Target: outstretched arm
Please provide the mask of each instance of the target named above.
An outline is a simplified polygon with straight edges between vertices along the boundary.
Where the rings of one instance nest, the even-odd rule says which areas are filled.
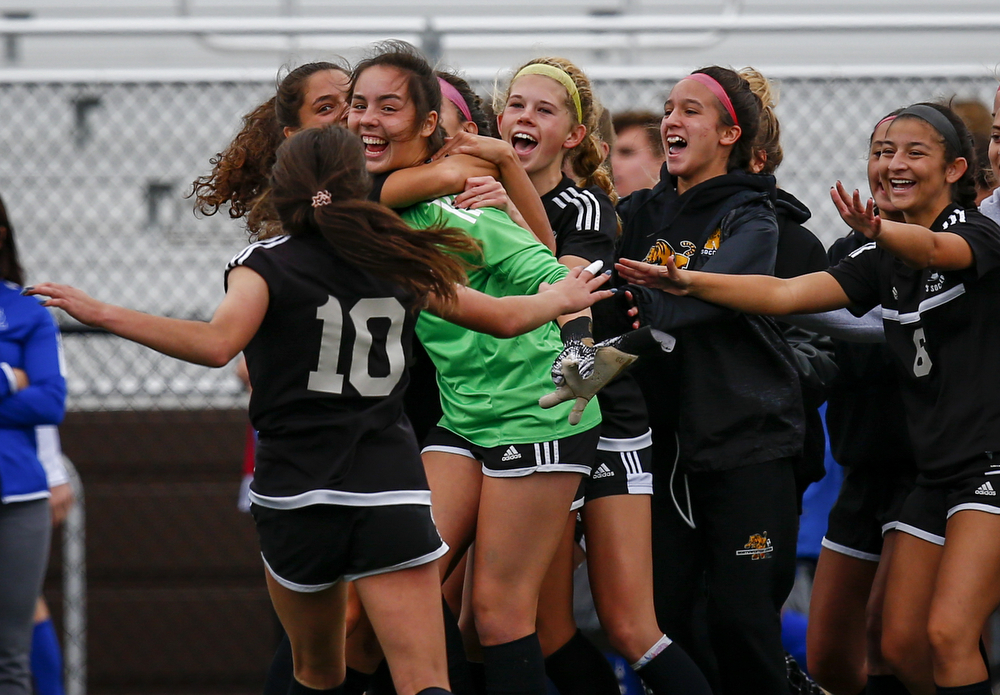
[[[117,335],[181,360],[212,367],[223,367],[244,348],[259,328],[268,307],[269,296],[267,284],[259,274],[243,266],[230,270],[226,295],[209,322],[177,319],[152,315],[101,302],[70,286],[51,283],[41,283],[27,290],[25,294],[40,295],[50,298],[43,305],[60,308],[84,324],[102,328]]]
[[[849,195],[839,180],[831,191],[831,196],[843,220],[854,229],[860,232],[910,267],[919,269],[928,268],[945,271],[961,270],[973,266],[974,258],[972,248],[962,236],[948,232],[935,232],[920,225],[884,220],[874,213],[874,204],[871,198],[863,205],[858,189]]]
[[[511,200],[523,217],[528,226],[538,239],[554,253],[556,249],[554,234],[539,195],[511,146],[503,140],[461,132],[446,141],[446,145],[433,156],[436,161],[445,161],[459,155],[471,156],[489,161],[499,169],[500,179]]]
[[[430,297],[429,310],[444,319],[469,329],[503,338],[510,338],[530,331],[559,317],[586,309],[594,303],[611,296],[614,291],[597,289],[608,280],[609,274],[594,275],[587,269],[581,266],[571,270],[565,278],[552,284],[541,283],[537,294],[511,296],[496,298],[466,287],[460,288],[457,300],[449,305],[434,296]]]
[[[616,264],[616,270],[627,282],[664,291],[677,296],[690,296],[750,314],[773,315],[827,311],[848,306],[849,299],[837,280],[827,272],[816,272],[788,279],[783,279],[762,275],[737,275],[681,270],[676,267],[672,256],[663,267],[623,258]]]
[[[496,166],[481,158],[470,156],[455,156],[412,167],[396,170],[387,177],[383,186],[379,202],[390,208],[404,208],[423,201],[447,195],[459,194],[464,190],[466,180],[471,177],[484,176],[499,176],[499,171]]]

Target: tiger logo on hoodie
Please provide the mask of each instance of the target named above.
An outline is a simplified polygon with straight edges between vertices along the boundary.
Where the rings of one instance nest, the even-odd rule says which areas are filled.
[[[643,260],[644,262],[662,266],[666,264],[668,258],[673,255],[675,259],[675,264],[677,268],[683,268],[687,266],[694,255],[697,248],[695,244],[689,241],[683,241],[678,245],[685,250],[678,253],[673,248],[670,243],[660,238],[648,251]]]

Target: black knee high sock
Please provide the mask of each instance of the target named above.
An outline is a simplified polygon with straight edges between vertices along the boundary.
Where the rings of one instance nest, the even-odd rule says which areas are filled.
[[[485,672],[485,667],[483,663],[475,662],[468,662],[468,663],[474,695],[486,695]]]
[[[603,655],[578,629],[572,638],[544,661],[545,672],[562,695],[620,695],[619,683],[609,662]]]
[[[300,683],[293,677],[287,691],[287,695],[343,695],[343,684],[333,688],[320,690],[311,688]]]
[[[447,603],[442,596],[449,681],[451,686],[451,692],[457,695],[471,695],[475,692],[472,675],[465,650],[463,637],[457,620]]]
[[[667,646],[653,656],[643,665],[635,669],[637,674],[655,695],[712,695],[712,691],[703,673],[683,649],[675,643],[668,642]]]
[[[894,675],[869,675],[867,678],[867,683],[864,695],[909,695],[908,689]]]
[[[263,695],[285,695],[288,691],[290,683],[294,680],[293,675],[292,653],[289,638],[284,633],[282,639],[277,648],[267,673],[263,691]]]
[[[451,691],[440,688],[434,687],[426,688],[418,692],[417,695],[451,695]]]
[[[387,662],[384,658],[380,663],[371,677],[368,685],[367,692],[370,695],[397,695]]]
[[[546,695],[545,667],[541,649],[536,632],[523,637],[503,644],[483,647],[486,688],[488,695]]]
[[[367,674],[363,672],[347,667],[346,672],[346,677],[344,683],[344,695],[364,695],[372,678],[371,674]]]
[[[992,692],[989,679],[978,683],[955,687],[950,687],[936,686],[937,695],[991,695]]]

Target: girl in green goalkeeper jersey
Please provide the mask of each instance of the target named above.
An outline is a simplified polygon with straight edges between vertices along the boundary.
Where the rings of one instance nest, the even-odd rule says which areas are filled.
[[[487,692],[545,693],[544,666],[535,631],[535,613],[540,585],[560,539],[566,516],[583,474],[589,474],[599,434],[600,415],[594,403],[586,408],[578,425],[568,425],[569,404],[542,411],[537,399],[551,390],[549,367],[562,348],[559,330],[552,323],[515,339],[501,340],[478,335],[423,314],[418,323],[418,335],[437,366],[444,414],[439,426],[427,437],[423,458],[431,488],[435,521],[451,549],[440,565],[445,578],[471,542],[475,539],[473,609],[484,652]],[[439,126],[440,88],[427,62],[406,45],[389,44],[356,66],[347,123],[364,140],[369,171],[377,176],[423,163],[443,142]],[[447,197],[417,204],[400,212],[413,227],[449,226],[462,228],[482,243],[483,253],[469,277],[469,286],[495,296],[532,292],[539,282],[556,280],[568,272],[545,247],[496,209],[461,210]]]

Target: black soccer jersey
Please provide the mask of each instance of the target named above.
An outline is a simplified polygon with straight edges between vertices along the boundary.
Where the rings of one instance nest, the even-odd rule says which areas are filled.
[[[911,269],[874,243],[864,245],[829,270],[853,303],[852,310],[859,315],[881,303],[886,337],[899,373],[909,429],[919,469],[930,478],[952,475],[956,465],[987,452],[1000,451],[1000,366],[993,354],[1000,337],[1000,227],[977,211],[949,205],[931,227],[932,231],[956,233],[968,242],[974,254],[974,266],[961,271],[947,272]]]
[[[348,263],[319,234],[300,237],[281,236],[249,245],[230,262],[226,272],[239,265],[255,270],[267,283],[270,303],[260,328],[244,350],[252,387],[249,416],[260,437],[251,499],[256,503],[281,509],[318,503],[368,505],[430,502],[412,431],[402,412],[402,398],[407,382],[407,365],[417,312],[403,290]]]
[[[583,189],[576,186],[572,180],[565,175],[555,188],[541,197],[546,213],[554,232],[556,243],[556,256],[575,255],[592,261],[599,259],[604,261],[606,270],[611,268],[618,229],[616,212],[606,193],[596,186]]]
[[[556,187],[541,198],[556,239],[556,256],[576,255],[589,261],[603,260],[605,269],[612,268],[615,244],[618,232],[617,214],[607,194],[596,185],[585,190],[578,187],[565,175]],[[607,438],[628,438],[644,434],[648,428],[648,418],[642,393],[631,374],[626,372],[598,392],[597,398],[601,408],[602,418],[601,435]]]

